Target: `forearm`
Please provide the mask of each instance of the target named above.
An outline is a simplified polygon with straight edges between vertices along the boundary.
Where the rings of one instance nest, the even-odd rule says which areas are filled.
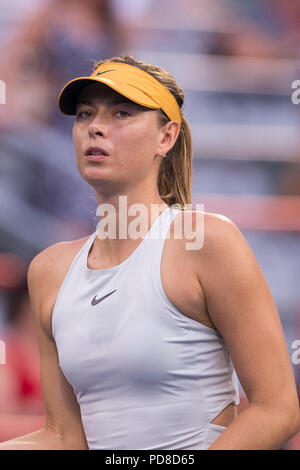
[[[264,405],[255,403],[251,405],[241,412],[238,416],[226,429],[212,445],[207,450],[274,450],[278,449],[299,430],[299,416],[294,416],[294,420],[288,418],[286,413],[274,411],[274,408],[268,407]]]
[[[47,428],[43,428],[28,434],[0,443],[0,450],[69,450],[76,449],[76,444],[63,438],[61,434]],[[85,447],[80,443],[77,448],[79,450]]]

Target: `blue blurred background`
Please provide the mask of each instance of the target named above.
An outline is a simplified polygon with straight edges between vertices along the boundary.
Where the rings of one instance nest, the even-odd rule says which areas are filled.
[[[6,345],[6,364],[0,365],[0,441],[38,429],[44,423],[44,411],[39,380],[39,355],[26,287],[26,270],[33,256],[53,243],[80,238],[94,231],[96,203],[93,191],[77,174],[71,133],[73,118],[60,115],[57,106],[58,92],[65,83],[76,76],[90,74],[94,61],[126,53],[164,68],[171,72],[186,92],[184,113],[191,125],[194,142],[193,204],[204,203],[206,211],[219,213],[228,217],[239,227],[254,253],[267,279],[279,312],[291,359],[293,353],[292,342],[300,338],[300,291],[299,287],[300,245],[300,159],[299,106],[291,104],[292,82],[300,77],[300,4],[298,0],[200,0],[22,0],[0,0],[0,79],[6,83],[6,104],[0,104],[0,338]],[[283,445],[287,449],[300,449],[300,434]],[[292,364],[300,393],[300,364]],[[248,404],[241,388],[241,409]]]

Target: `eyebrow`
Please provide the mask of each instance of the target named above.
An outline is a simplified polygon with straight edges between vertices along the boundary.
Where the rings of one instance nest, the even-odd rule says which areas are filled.
[[[108,104],[117,105],[115,104],[127,103],[135,105],[137,104],[128,99],[124,97],[125,98],[118,98],[112,99],[108,101]],[[94,103],[88,100],[83,100],[81,99],[77,102],[77,106],[84,104],[92,106],[94,106]]]

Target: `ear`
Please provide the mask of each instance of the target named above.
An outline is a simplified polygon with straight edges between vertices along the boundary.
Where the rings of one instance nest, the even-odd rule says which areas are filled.
[[[176,121],[168,121],[160,130],[160,139],[159,144],[157,150],[157,154],[160,155],[166,155],[169,151],[174,145],[178,137],[180,130],[180,124]]]

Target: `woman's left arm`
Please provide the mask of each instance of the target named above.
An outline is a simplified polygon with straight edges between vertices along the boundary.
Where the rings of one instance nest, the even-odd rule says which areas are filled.
[[[299,404],[294,376],[280,319],[268,285],[255,257],[245,239],[234,223],[228,218],[214,214],[206,213],[204,220],[204,244],[202,249],[197,252],[198,277],[204,292],[208,311],[211,320],[223,338],[227,346],[240,382],[248,398],[250,405],[239,414],[212,445],[208,449],[277,449],[300,429]]]

